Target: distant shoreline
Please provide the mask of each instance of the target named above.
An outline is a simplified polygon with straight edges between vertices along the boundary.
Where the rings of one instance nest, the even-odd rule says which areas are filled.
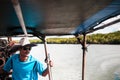
[[[86,40],[87,44],[114,44],[119,45],[120,43],[120,31],[116,31],[116,32],[105,34],[95,34],[87,35],[87,42]],[[76,38],[74,37],[72,38],[48,38],[47,41],[48,44],[79,44]],[[29,41],[32,43],[41,44],[44,42],[41,40],[37,39],[33,39]],[[80,38],[81,41],[82,39],[82,37],[78,37]]]

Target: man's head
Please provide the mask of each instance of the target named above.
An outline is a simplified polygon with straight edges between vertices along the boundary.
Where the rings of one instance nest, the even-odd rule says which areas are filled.
[[[33,44],[29,42],[28,38],[23,38],[19,41],[20,49],[20,55],[24,56],[25,57],[29,56],[30,51],[32,47],[36,46],[36,44]]]
[[[37,45],[35,44],[30,43],[30,42],[26,36],[25,38],[23,38],[19,41],[19,45],[23,47],[28,47],[26,46],[33,47]]]
[[[30,47],[31,48],[38,45],[34,44],[30,43],[30,42],[27,37],[23,37],[25,38],[20,39],[20,41],[11,47],[9,51],[10,54],[14,54],[15,52],[24,48],[25,50],[25,47]]]

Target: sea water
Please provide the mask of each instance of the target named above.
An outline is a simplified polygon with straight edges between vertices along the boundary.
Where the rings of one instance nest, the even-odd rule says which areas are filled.
[[[120,45],[87,45],[86,59],[85,64],[86,65],[85,70],[85,80],[120,80]],[[54,67],[52,67],[52,79],[55,80],[82,80],[82,46],[79,44],[47,44],[47,51],[50,55],[50,59],[54,62]],[[37,47],[33,47],[31,51],[31,54],[39,60],[46,66],[46,63],[44,61],[46,57],[45,56],[45,52],[44,45],[39,43]],[[39,76],[39,80],[49,80],[48,77],[49,76],[43,77]]]

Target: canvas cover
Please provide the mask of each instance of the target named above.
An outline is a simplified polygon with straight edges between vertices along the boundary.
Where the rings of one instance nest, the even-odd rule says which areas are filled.
[[[28,34],[33,34],[37,33],[45,35],[73,35],[77,34],[86,33],[95,29],[93,28],[102,22],[112,17],[114,17],[120,14],[120,0],[17,0],[19,1],[25,25]],[[14,8],[13,9],[13,5],[12,0],[0,0],[0,36],[13,36],[17,35],[24,34]]]

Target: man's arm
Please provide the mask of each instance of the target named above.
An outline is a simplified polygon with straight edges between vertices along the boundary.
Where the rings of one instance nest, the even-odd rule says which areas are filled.
[[[45,70],[42,75],[43,76],[47,76],[45,75],[49,74],[49,67],[51,67],[53,67],[53,62],[51,61],[49,61],[49,65],[50,66],[45,69]]]
[[[43,72],[42,76],[46,76],[49,72],[48,68],[45,68],[47,69]]]

